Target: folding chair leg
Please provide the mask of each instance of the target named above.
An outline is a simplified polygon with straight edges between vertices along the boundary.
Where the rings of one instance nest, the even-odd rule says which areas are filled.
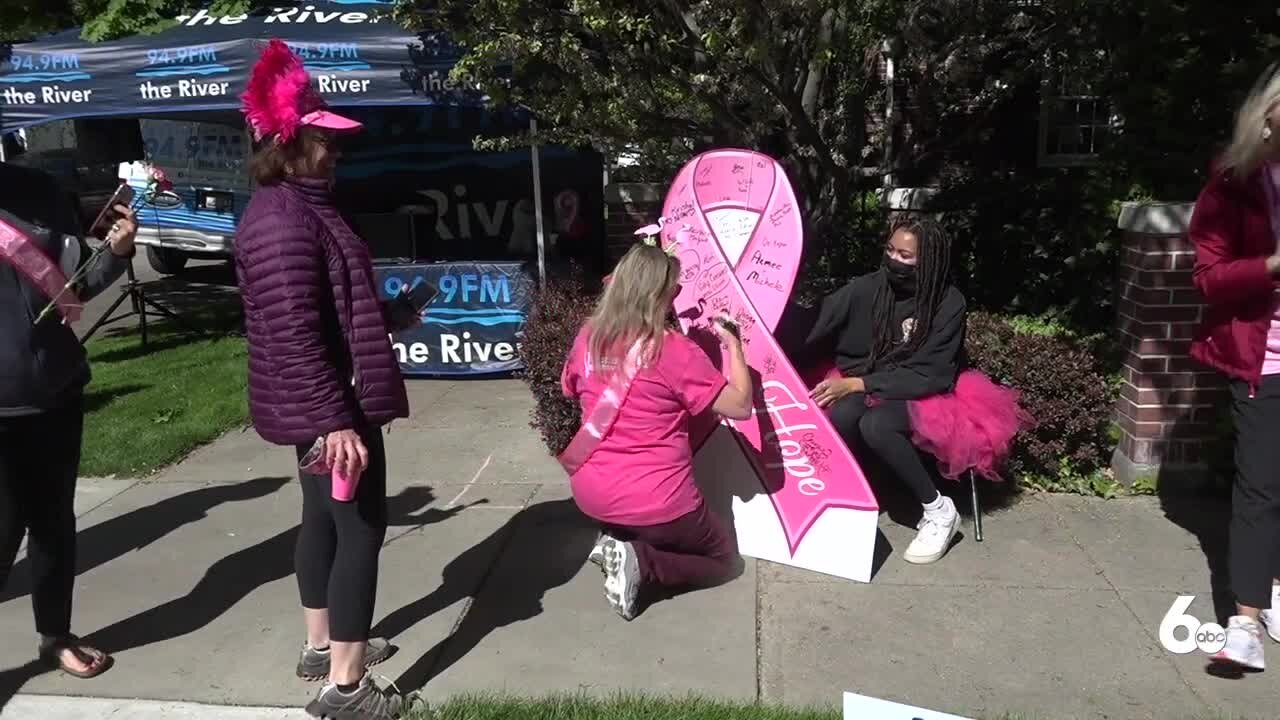
[[[976,473],[971,470],[969,473],[971,501],[972,507],[975,542],[983,542],[981,510],[976,482]]]

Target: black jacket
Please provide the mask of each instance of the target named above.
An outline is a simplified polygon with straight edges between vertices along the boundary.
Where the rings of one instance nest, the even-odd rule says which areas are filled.
[[[868,362],[873,345],[873,300],[882,277],[881,270],[855,279],[823,300],[817,319],[805,342],[806,354],[823,353],[829,358],[834,354],[836,365],[845,376],[861,375],[868,394],[884,399],[912,400],[951,391],[961,366],[966,322],[966,300],[957,288],[949,285],[940,302],[929,335],[915,352],[905,356],[901,349],[905,330],[914,324],[915,298],[896,299],[893,314],[894,350],[868,368]]]
[[[78,400],[90,378],[85,352],[73,331],[55,311],[36,327],[35,318],[50,301],[6,261],[0,259],[0,416],[25,415],[58,408]],[[57,260],[67,276],[92,254],[80,236],[80,216],[73,197],[61,189],[53,177],[42,172],[0,162],[0,218],[39,243],[49,257]],[[77,289],[79,299],[84,302],[108,287],[125,271],[128,261],[105,251]]]

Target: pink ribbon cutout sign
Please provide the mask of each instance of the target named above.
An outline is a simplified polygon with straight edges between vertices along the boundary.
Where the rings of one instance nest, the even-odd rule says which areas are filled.
[[[793,287],[803,248],[803,232],[798,204],[785,172],[774,159],[748,150],[717,150],[694,157],[677,175],[664,202],[662,234],[681,261],[681,290],[674,307],[685,331],[697,337],[715,316],[728,313],[741,329],[747,361],[755,375],[757,399],[754,415],[746,421],[722,421],[710,414],[695,419],[691,429],[696,474],[702,487],[733,487],[733,517],[741,554],[856,580],[870,581],[878,522],[878,505],[862,470],[773,337]],[[724,366],[718,343],[704,343],[713,360]]]

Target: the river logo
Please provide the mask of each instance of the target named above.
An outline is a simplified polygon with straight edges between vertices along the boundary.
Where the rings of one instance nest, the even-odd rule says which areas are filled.
[[[182,75],[194,75],[205,76],[229,73],[232,69],[219,61],[217,48],[208,46],[153,49],[147,51],[147,66],[135,72],[135,76],[143,78],[161,78]]]
[[[39,53],[15,53],[7,59],[11,72],[0,77],[0,82],[22,83],[77,82],[91,79],[92,75],[86,72],[81,68],[79,56],[74,53],[43,52]]]

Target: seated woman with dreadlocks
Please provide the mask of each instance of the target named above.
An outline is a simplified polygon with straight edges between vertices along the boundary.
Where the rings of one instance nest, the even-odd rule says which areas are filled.
[[[856,278],[823,300],[818,318],[805,343],[808,354],[821,347],[836,366],[811,392],[816,402],[827,410],[834,426],[864,466],[874,460],[907,486],[924,506],[917,536],[905,552],[904,559],[917,565],[935,562],[947,552],[960,520],[953,501],[939,492],[921,451],[934,456],[943,475],[954,479],[970,468],[993,480],[1015,434],[1029,423],[1029,418],[1018,406],[1018,393],[995,385],[979,372],[961,371],[966,322],[966,299],[949,280],[951,240],[944,228],[931,219],[911,217],[896,222],[887,242],[881,269]]]

